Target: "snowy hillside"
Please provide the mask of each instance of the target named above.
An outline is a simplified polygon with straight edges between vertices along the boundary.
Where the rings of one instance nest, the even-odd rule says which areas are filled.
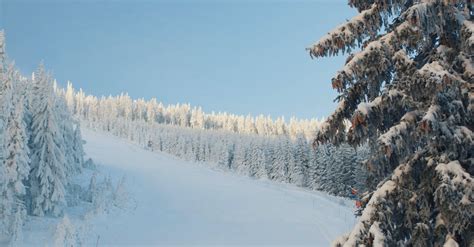
[[[351,208],[340,205],[338,201],[315,193],[309,193],[293,187],[286,187],[269,182],[253,180],[183,162],[166,155],[149,152],[115,138],[89,131],[83,131],[84,137],[89,142],[85,145],[87,154],[115,174],[126,173],[129,189],[136,202],[136,210],[118,217],[112,217],[98,223],[97,231],[103,244],[123,243],[136,244],[168,243],[173,244],[314,244],[326,245],[337,236],[350,229],[354,222]],[[106,225],[115,227],[107,229]]]
[[[261,180],[255,180],[216,170],[194,163],[180,161],[166,154],[150,152],[112,136],[83,129],[83,136],[87,142],[85,146],[86,153],[99,165],[98,169],[104,175],[110,174],[115,182],[125,175],[129,201],[128,206],[121,210],[115,210],[88,220],[89,229],[88,236],[84,237],[86,245],[115,245],[119,244],[136,245],[163,244],[167,245],[182,244],[186,245],[195,244],[205,245],[218,244],[258,245],[262,244],[327,246],[336,237],[351,229],[355,222],[352,211],[351,202],[316,192],[308,192],[297,187]],[[39,229],[49,228],[54,229],[55,225],[44,226],[45,221],[37,222],[32,221],[26,233],[26,243],[34,245],[33,236],[38,236]],[[75,224],[82,224],[81,210],[76,208],[69,211],[70,217]],[[50,232],[43,232],[43,240],[53,239]]]

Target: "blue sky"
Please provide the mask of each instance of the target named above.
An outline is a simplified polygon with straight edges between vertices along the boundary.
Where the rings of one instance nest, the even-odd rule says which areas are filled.
[[[126,1],[118,1],[0,0],[0,28],[5,29],[7,40],[7,53],[24,74],[30,74],[42,60],[60,84],[64,85],[68,79],[78,88],[83,88],[85,92],[97,95],[114,95],[126,91],[133,97],[156,98],[165,103],[187,103],[202,106],[205,111],[225,111],[238,114],[265,115],[306,118],[327,116],[335,107],[333,100],[336,95],[331,88],[330,79],[345,61],[342,57],[311,60],[304,48],[338,25],[355,14],[355,10],[348,7],[345,0],[284,1],[258,0],[230,0]]]

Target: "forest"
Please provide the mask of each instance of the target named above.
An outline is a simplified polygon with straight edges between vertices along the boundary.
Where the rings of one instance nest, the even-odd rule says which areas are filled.
[[[244,229],[249,222],[262,230],[261,236],[305,233],[317,230],[319,245],[338,233],[331,246],[473,246],[474,242],[474,45],[474,8],[471,0],[349,0],[348,4],[357,14],[306,48],[308,59],[320,60],[329,57],[345,57],[345,63],[329,82],[337,93],[335,110],[328,117],[307,119],[276,117],[268,115],[241,115],[224,112],[206,112],[202,107],[184,102],[168,105],[155,98],[131,98],[127,92],[114,96],[87,94],[70,83],[58,83],[42,61],[30,77],[23,74],[7,55],[5,31],[0,32],[0,246],[27,246],[41,237],[45,246],[93,246],[122,244],[164,245],[176,227],[188,242],[168,242],[174,244],[234,244],[267,243],[254,236],[246,242],[230,238],[222,240],[209,233],[198,236],[182,229],[191,226],[203,231],[207,229]],[[106,222],[133,222],[130,234],[124,234],[123,229],[104,227]],[[272,245],[301,243],[289,238]],[[246,208],[247,198],[255,204]],[[346,226],[353,229],[341,235]],[[349,221],[345,215],[349,210],[352,215]],[[283,223],[286,228],[271,228]],[[276,212],[285,212],[284,218]]]

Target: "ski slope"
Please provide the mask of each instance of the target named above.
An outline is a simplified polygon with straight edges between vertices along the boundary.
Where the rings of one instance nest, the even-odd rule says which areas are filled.
[[[93,236],[89,236],[94,242],[98,239],[99,246],[110,245],[262,245],[301,245],[326,246],[339,235],[348,231],[355,223],[352,210],[347,201],[315,192],[310,192],[288,185],[277,184],[273,182],[242,177],[226,172],[211,169],[203,165],[179,160],[166,154],[147,151],[135,145],[109,135],[84,129],[83,136],[86,141],[85,152],[111,176],[126,176],[126,185],[134,203],[134,208],[120,213],[106,215],[93,221]]]

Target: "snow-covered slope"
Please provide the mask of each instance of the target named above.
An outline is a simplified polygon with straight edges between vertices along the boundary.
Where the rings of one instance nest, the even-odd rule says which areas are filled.
[[[277,184],[273,182],[242,177],[226,172],[214,170],[202,165],[182,161],[165,154],[151,152],[112,136],[84,129],[83,134],[86,143],[85,148],[87,155],[95,161],[102,173],[109,174],[116,180],[122,176],[126,175],[126,187],[130,195],[130,205],[124,210],[116,210],[89,220],[92,229],[85,239],[87,245],[109,246],[114,245],[211,245],[301,245],[326,246],[339,235],[349,230],[355,223],[349,202],[342,199],[328,196],[321,193],[310,192],[288,185]]]
[[[122,177],[126,177],[125,187],[129,196],[128,202],[122,208],[111,207],[108,212],[92,213],[90,204],[81,204],[66,209],[65,213],[72,223],[75,232],[80,235],[78,241],[87,246],[123,246],[218,245],[278,245],[293,246],[297,245],[326,246],[337,237],[349,230],[355,224],[350,201],[316,192],[310,192],[290,185],[280,184],[265,180],[256,180],[221,171],[211,169],[206,165],[182,161],[166,154],[150,152],[130,143],[109,135],[84,129],[83,136],[86,141],[85,151],[98,165],[99,177],[109,176],[113,184],[117,184]],[[46,217],[30,217],[24,229],[26,237],[21,245],[30,246],[61,246],[65,244],[58,226],[65,219]],[[83,174],[76,179],[76,183],[87,186],[94,170],[86,169]]]

